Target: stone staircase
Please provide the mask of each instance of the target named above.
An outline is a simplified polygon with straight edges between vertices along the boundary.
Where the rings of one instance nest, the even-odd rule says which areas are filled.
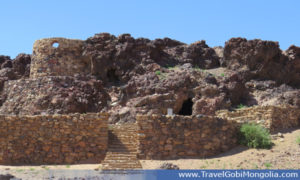
[[[119,170],[138,169],[142,169],[142,167],[138,159],[137,158],[137,125],[133,123],[129,123],[131,124],[114,125],[110,125],[109,130],[109,134],[108,139],[109,137],[108,146],[108,151],[105,158],[102,163],[102,169],[105,170]]]

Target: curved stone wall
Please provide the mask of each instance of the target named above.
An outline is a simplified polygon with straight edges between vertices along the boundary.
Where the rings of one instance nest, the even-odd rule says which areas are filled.
[[[91,69],[91,62],[89,57],[82,54],[84,41],[61,38],[49,38],[45,39],[38,40],[34,43],[33,50],[30,77],[33,78],[44,76],[72,76],[77,73],[82,74],[86,74],[90,73]]]

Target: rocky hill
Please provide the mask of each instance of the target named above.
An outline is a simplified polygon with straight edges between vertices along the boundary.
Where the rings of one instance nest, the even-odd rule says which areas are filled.
[[[231,110],[240,106],[267,105],[288,105],[300,107],[300,47],[292,46],[285,51],[281,50],[277,42],[258,40],[249,40],[242,38],[233,38],[227,41],[224,47],[210,47],[203,41],[187,44],[167,38],[151,40],[143,38],[134,38],[127,34],[123,34],[117,37],[107,33],[100,33],[84,41],[58,38],[39,40],[35,43],[32,55],[20,54],[13,60],[6,56],[0,56],[0,106],[0,114],[59,114],[97,112],[105,111],[111,114],[110,123],[134,121],[136,113],[147,114],[157,113],[166,114],[168,108],[172,108],[175,114],[188,115],[195,115],[200,114],[213,115],[217,110],[224,109]],[[55,43],[59,43],[58,47],[51,46]]]

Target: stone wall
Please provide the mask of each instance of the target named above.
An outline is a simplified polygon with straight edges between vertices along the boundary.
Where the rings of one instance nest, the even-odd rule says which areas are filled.
[[[77,73],[82,74],[87,74],[91,72],[91,61],[89,57],[83,55],[83,47],[84,41],[60,38],[50,38],[46,39],[37,40],[34,44],[33,49],[32,60],[30,70],[30,77],[32,78],[44,76],[71,76]],[[58,45],[58,47],[52,46],[56,44]]]
[[[271,131],[271,132],[275,132],[282,129],[285,129],[299,126],[300,124],[300,109],[294,107],[288,106],[255,106],[253,107],[245,108],[232,111],[224,110],[218,111],[217,110],[216,115],[221,118],[226,118],[229,120],[235,121],[240,124],[247,123],[255,123],[260,124]]]
[[[237,142],[236,135],[237,131],[235,121],[228,121],[223,119],[210,116],[175,116],[153,115],[149,116],[143,115],[137,115],[138,133],[138,138],[139,142],[138,147],[138,157],[141,159],[170,159],[182,157],[200,157],[202,158],[218,154],[218,153],[226,151],[235,146]]]
[[[107,122],[108,118],[108,114],[71,114],[69,115],[50,115],[28,116],[8,116],[0,115],[0,164],[10,165],[27,164],[62,164],[85,163],[98,163],[103,160],[107,149],[108,135]]]

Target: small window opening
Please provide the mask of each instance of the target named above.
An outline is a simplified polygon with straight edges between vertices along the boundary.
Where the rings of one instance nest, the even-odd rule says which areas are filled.
[[[192,111],[193,103],[191,98],[188,99],[184,101],[180,110],[178,114],[181,115],[188,116],[192,115]]]
[[[58,42],[54,42],[52,45],[52,47],[57,48],[59,47],[59,43]]]
[[[119,82],[119,78],[116,74],[116,70],[114,69],[109,69],[107,72],[107,77],[109,82],[115,82],[115,83]]]

